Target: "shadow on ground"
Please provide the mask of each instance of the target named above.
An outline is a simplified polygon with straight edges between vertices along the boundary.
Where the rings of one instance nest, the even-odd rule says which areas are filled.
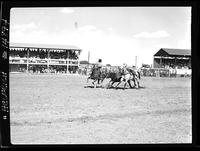
[[[140,88],[134,87],[129,88],[131,87],[122,88],[124,87],[115,87],[101,86],[96,86],[96,88],[102,88],[107,89],[114,89],[118,90],[122,89],[120,90],[131,89],[143,89],[147,88],[143,86],[138,87]],[[95,88],[94,86],[84,86],[84,88]]]

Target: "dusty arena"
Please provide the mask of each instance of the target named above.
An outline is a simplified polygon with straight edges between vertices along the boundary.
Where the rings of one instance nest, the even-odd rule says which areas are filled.
[[[86,81],[87,77],[79,75],[49,74],[27,74],[11,73],[9,82],[10,88],[10,94],[11,142],[14,144],[145,144],[154,143],[158,144],[167,143],[192,143],[192,137],[191,104],[191,78],[169,78],[143,77],[140,81],[142,88],[138,89],[128,87],[124,90],[119,87],[123,87],[123,83],[119,85],[118,89],[111,88],[107,90],[108,79],[103,82],[103,87],[93,88],[91,79],[88,84]]]

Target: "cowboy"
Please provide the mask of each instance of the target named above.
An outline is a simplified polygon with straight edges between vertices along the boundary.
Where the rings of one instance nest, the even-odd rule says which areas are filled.
[[[125,74],[127,73],[127,64],[125,62],[122,67],[122,71],[124,75]]]
[[[95,68],[99,70],[99,76],[101,76],[102,70],[102,59],[98,59],[98,61],[95,65]],[[100,81],[101,80],[98,80],[98,85]]]
[[[102,59],[98,59],[98,62],[96,63],[96,67],[100,69],[102,68]]]
[[[102,59],[99,59],[97,63],[96,64],[98,68],[101,68],[102,66]]]

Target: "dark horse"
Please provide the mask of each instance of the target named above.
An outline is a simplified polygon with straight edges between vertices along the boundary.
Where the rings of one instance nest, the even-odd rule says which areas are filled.
[[[96,82],[97,80],[99,85],[101,81],[101,83],[102,83],[106,76],[106,70],[105,69],[93,67],[92,70],[91,74],[90,75],[87,79],[87,84],[89,79],[95,80],[91,83],[94,84],[95,89],[96,87],[95,81]]]
[[[112,87],[115,82],[119,82],[118,83],[116,87],[123,81],[125,82],[124,85],[124,89],[126,86],[128,82],[129,85],[131,89],[132,87],[130,81],[133,81],[134,83],[134,87],[138,86],[139,89],[140,85],[139,83],[140,75],[139,71],[135,71],[134,69],[130,68],[122,68],[124,69],[119,68],[118,69],[114,71],[110,71],[107,75],[106,78],[111,78],[110,83],[109,81],[109,86]],[[137,86],[136,84],[137,81]]]
[[[123,81],[126,81],[121,77],[123,77],[123,73],[121,69],[117,68],[119,69],[115,71],[109,71],[106,76],[106,78],[110,78],[111,80],[109,82],[108,87],[112,87],[114,83],[118,82],[118,83],[116,87]],[[127,81],[130,87],[132,88],[131,83],[130,85],[130,80]]]

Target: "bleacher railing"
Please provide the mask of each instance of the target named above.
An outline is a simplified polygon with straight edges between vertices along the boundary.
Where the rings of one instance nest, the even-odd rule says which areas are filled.
[[[9,57],[9,63],[12,64],[28,64],[26,63],[33,64],[43,64],[45,65],[49,63],[49,65],[68,65],[66,64],[71,65],[78,65],[78,60],[70,59],[51,59],[43,58],[45,59],[37,58],[27,58],[13,57]]]
[[[190,69],[174,69],[158,68],[144,68],[140,70],[142,71],[141,72],[142,76],[158,77],[180,77],[185,76],[183,77],[190,76],[192,75],[192,70]]]

